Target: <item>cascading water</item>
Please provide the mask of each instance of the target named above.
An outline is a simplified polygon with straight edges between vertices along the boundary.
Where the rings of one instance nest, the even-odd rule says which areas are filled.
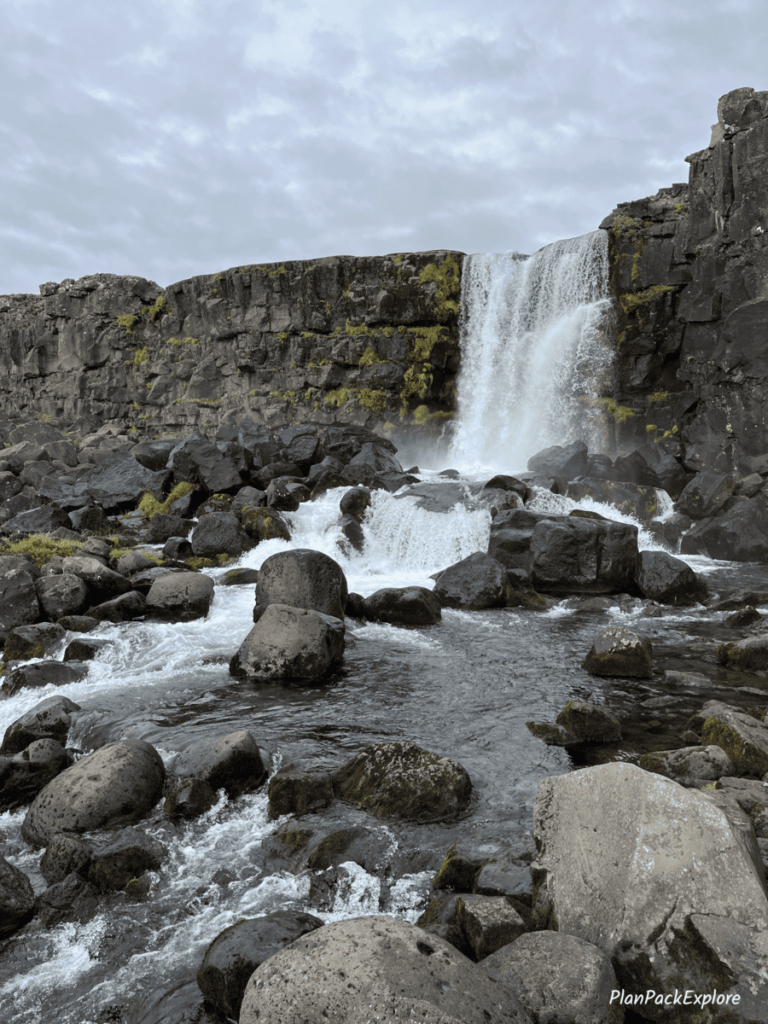
[[[609,310],[607,232],[601,230],[548,245],[529,258],[518,254],[476,254],[466,258],[462,275],[462,368],[458,383],[458,421],[453,443],[453,462],[465,469],[525,470],[528,458],[542,448],[583,436],[593,450],[603,446],[596,436],[600,419],[594,402],[612,369],[612,354],[604,329]]]

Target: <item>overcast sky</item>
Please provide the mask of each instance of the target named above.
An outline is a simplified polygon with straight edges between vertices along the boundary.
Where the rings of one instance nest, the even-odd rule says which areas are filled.
[[[618,202],[642,197],[688,176],[684,156],[708,145],[719,95],[740,86],[768,89],[768,10],[765,0],[413,0],[71,0],[0,0],[0,83],[0,293],[37,292],[38,284],[98,272],[140,274],[161,284],[246,263],[443,248],[474,251],[533,251],[548,242],[593,230]]]

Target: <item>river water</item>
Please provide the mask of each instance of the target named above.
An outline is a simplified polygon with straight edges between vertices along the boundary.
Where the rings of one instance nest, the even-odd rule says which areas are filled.
[[[269,757],[271,773],[287,763],[327,767],[342,764],[371,741],[407,740],[463,763],[473,782],[473,798],[461,821],[426,825],[381,821],[339,804],[318,817],[324,822],[365,824],[375,832],[381,853],[378,865],[346,865],[341,884],[329,894],[310,893],[310,875],[270,870],[261,843],[283,823],[268,820],[266,788],[231,802],[223,796],[210,812],[189,824],[164,821],[161,805],[139,827],[162,842],[168,854],[144,902],[131,902],[121,893],[104,898],[95,917],[86,924],[65,924],[46,930],[35,920],[0,947],[0,1020],[8,1024],[198,1024],[206,1021],[195,979],[206,945],[234,921],[282,909],[306,909],[327,921],[382,911],[415,922],[429,895],[431,877],[455,839],[532,852],[532,804],[542,778],[610,758],[635,761],[644,750],[677,747],[688,716],[714,695],[747,706],[756,696],[739,688],[768,688],[765,674],[742,675],[716,666],[713,653],[718,639],[741,634],[723,627],[723,615],[696,608],[644,619],[640,601],[627,600],[606,612],[582,611],[578,601],[564,600],[542,614],[509,609],[475,612],[446,610],[437,626],[410,629],[349,621],[342,669],[318,686],[256,685],[232,679],[226,665],[253,623],[254,586],[219,586],[207,619],[185,624],[136,623],[100,626],[95,635],[110,640],[82,681],[65,687],[22,691],[0,704],[0,731],[44,697],[63,693],[83,708],[68,742],[83,753],[125,735],[143,738],[156,746],[169,768],[179,751],[198,739],[248,728]],[[488,544],[489,511],[459,505],[447,512],[427,512],[412,499],[377,492],[364,522],[365,550],[347,555],[339,546],[339,489],[289,515],[294,539],[262,543],[237,563],[257,569],[268,555],[288,547],[310,547],[337,558],[352,590],[366,596],[383,586],[432,585],[431,575]],[[550,720],[574,696],[606,705],[625,722],[622,743],[577,756],[535,740],[524,725],[527,720]],[[603,680],[590,677],[580,665],[598,631],[615,621],[638,627],[652,639],[657,673],[652,681]],[[452,456],[467,481],[483,479],[481,467],[491,463],[512,473],[524,469],[524,447],[468,449],[462,436]],[[686,558],[717,593],[739,585],[768,590],[768,568]],[[0,815],[0,850],[28,875],[38,893],[45,888],[35,853],[20,839],[24,810]],[[705,688],[668,688],[661,677],[665,668],[703,671],[712,681]],[[567,512],[575,503],[538,490],[531,507]],[[581,504],[618,519],[616,511],[585,501]],[[651,535],[641,530],[641,547],[655,546]],[[215,581],[226,570],[210,570]]]

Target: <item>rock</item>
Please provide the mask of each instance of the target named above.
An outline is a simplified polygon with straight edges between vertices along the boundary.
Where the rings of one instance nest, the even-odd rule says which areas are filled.
[[[382,588],[365,599],[364,605],[365,615],[369,620],[398,625],[411,625],[416,626],[431,625],[441,621],[441,605],[437,596],[431,591],[423,587],[412,586],[401,588]]]
[[[323,921],[307,913],[286,910],[271,913],[259,918],[240,920],[219,934],[209,945],[197,974],[197,982],[205,1000],[232,1019],[238,1019],[243,998],[250,977],[263,962],[302,936],[323,926]]]
[[[521,916],[504,898],[479,895],[468,895],[460,897],[457,903],[457,913],[462,931],[471,952],[471,958],[478,962],[516,940],[527,928]]]
[[[100,625],[99,621],[90,616],[84,615],[72,615],[68,616],[63,616],[58,620],[57,624],[63,628],[71,632],[87,633],[92,631]]]
[[[748,606],[734,612],[725,618],[725,625],[731,628],[744,628],[762,621],[763,617],[753,606]]]
[[[4,650],[4,659],[6,663],[13,660],[25,660],[33,658],[42,658],[53,652],[63,639],[65,635],[64,629],[57,624],[49,623],[39,623],[34,625],[18,626],[9,631],[6,640]]]
[[[157,563],[142,554],[138,551],[132,550],[121,555],[116,562],[116,571],[123,576],[130,577],[131,575],[144,570],[156,567]],[[157,518],[156,515],[152,521]]]
[[[19,493],[22,489],[22,485],[18,478],[13,472],[4,471],[0,473],[0,504],[5,502],[10,498]]]
[[[334,796],[342,800],[356,804],[371,814],[422,822],[453,818],[465,808],[471,796],[472,785],[468,773],[459,763],[420,748],[413,743],[387,742],[371,744],[332,774]]]
[[[747,714],[718,701],[708,701],[701,710],[689,719],[689,728],[701,735],[702,746],[713,744],[721,748],[731,760],[738,775],[760,778],[768,771],[768,726]]]
[[[165,572],[152,582],[146,600],[146,614],[148,618],[168,622],[186,622],[207,616],[214,593],[214,584],[212,579],[204,574],[189,572],[171,573]]]
[[[112,623],[127,622],[144,616],[146,609],[146,601],[143,595],[137,590],[133,590],[89,609],[89,615],[101,622],[107,621]]]
[[[299,495],[294,490],[294,482],[290,479],[274,478],[269,483],[266,489],[266,502],[268,506],[284,512],[296,511],[299,507],[300,501]]]
[[[448,943],[402,921],[380,915],[334,922],[299,938],[261,964],[248,982],[240,1013],[240,1024],[255,1024],[267,1019],[287,1024],[298,1024],[310,1020],[327,1020],[328,1024],[350,1024],[374,1019],[389,1020],[414,1017],[439,1024],[532,1024],[514,995],[491,980]]]
[[[403,475],[403,467],[390,451],[377,443],[373,444],[367,443],[362,446],[356,455],[349,460],[343,474],[344,481],[355,486],[362,485],[369,487],[376,487],[376,478],[384,473]]]
[[[169,475],[167,471],[153,472],[143,467],[126,452],[104,451],[99,453],[99,464],[79,467],[78,471],[73,470],[74,479],[70,480],[63,474],[51,473],[46,476],[37,489],[38,497],[55,502],[67,510],[77,509],[91,501],[110,514],[129,508],[136,507],[145,493],[149,493],[160,500]]]
[[[35,741],[23,751],[12,758],[0,758],[0,811],[12,810],[30,803],[41,789],[61,772],[72,764],[72,758],[55,739],[41,739]]]
[[[495,476],[483,485],[483,490],[498,490],[505,491],[517,494],[522,500],[522,502],[526,502],[531,495],[531,490],[527,484],[515,477],[507,475],[501,474]]]
[[[177,514],[160,512],[155,514],[148,523],[144,536],[147,544],[165,544],[171,537],[185,537],[192,525],[191,521]],[[121,571],[118,565],[118,571]]]
[[[172,536],[165,542],[162,553],[165,558],[182,561],[192,557],[193,552],[191,543],[184,536]]]
[[[215,557],[222,553],[237,557],[254,547],[253,541],[240,524],[236,516],[225,512],[213,512],[200,517],[192,533],[191,542],[194,555],[198,557]]]
[[[214,738],[198,740],[182,752],[173,765],[173,774],[181,780],[192,778],[200,779],[207,783],[213,791],[223,789],[231,800],[243,794],[257,790],[266,779],[267,773],[257,744],[251,733],[245,730],[241,730]]]
[[[130,450],[130,455],[142,466],[154,472],[165,470],[171,453],[179,442],[171,440],[157,440],[155,441],[143,441],[133,446]]]
[[[587,498],[612,506],[625,515],[629,515],[640,522],[646,524],[650,523],[658,512],[658,497],[654,487],[631,483],[585,477],[569,482],[564,493],[575,501],[580,502]]]
[[[80,706],[64,696],[51,696],[39,702],[8,726],[0,746],[0,755],[10,756],[20,753],[32,743],[41,739],[53,739],[64,745],[72,722],[73,713],[81,710]]]
[[[340,525],[340,529],[342,534],[353,549],[360,552],[363,551],[365,544],[365,537],[360,522],[353,516],[347,515],[342,518]]]
[[[567,480],[572,480],[586,473],[588,462],[588,452],[587,445],[582,441],[576,441],[565,447],[556,445],[539,452],[528,460],[527,469],[531,472],[542,475],[560,476]]]
[[[3,525],[8,532],[50,533],[61,527],[70,528],[71,522],[68,513],[52,503],[40,507],[21,512]]]
[[[359,594],[352,592],[348,596],[347,605],[345,611],[345,615],[351,618],[360,620],[365,618],[365,599]]]
[[[171,818],[182,818],[191,819],[199,816],[209,811],[216,801],[216,794],[209,784],[202,779],[192,777],[177,779],[168,784],[163,808],[165,815]]]
[[[86,582],[78,576],[72,573],[63,573],[52,576],[42,577],[35,582],[35,590],[39,604],[43,612],[51,621],[55,622],[63,616],[72,614],[76,615],[83,611],[89,604],[89,588]]]
[[[691,568],[684,562],[665,552],[644,550],[639,553],[635,574],[637,584],[644,596],[660,603],[679,606],[705,602],[708,596],[708,590],[704,581],[699,579]]]
[[[83,878],[86,878],[93,853],[93,849],[91,845],[78,837],[64,833],[58,833],[52,837],[43,854],[40,861],[40,871],[48,885],[53,885],[64,880],[71,872],[75,872]]]
[[[303,470],[307,470],[315,460],[320,446],[320,442],[316,425],[311,424],[298,424],[286,428],[280,431],[278,435],[284,447],[284,453],[287,459],[298,464]]]
[[[371,501],[371,492],[369,488],[360,486],[352,488],[344,493],[340,501],[339,505],[342,515],[350,515],[356,517],[359,521],[363,517],[366,511],[370,507]]]
[[[0,628],[7,630],[17,626],[33,623],[39,620],[41,613],[35,586],[35,580],[30,572],[19,569],[14,569],[0,577]]]
[[[492,521],[488,553],[507,567],[521,572],[530,579],[537,590],[556,593],[600,593],[625,592],[632,586],[637,555],[637,528],[623,523],[533,512],[526,508],[501,511]]]
[[[98,909],[98,894],[94,887],[72,872],[62,881],[52,885],[38,897],[35,903],[35,918],[46,928],[53,928],[63,923],[74,922],[85,924],[94,917]]]
[[[697,522],[681,539],[681,554],[703,554],[713,558],[740,562],[768,560],[768,495],[761,492],[755,498],[740,502],[723,514]]]
[[[583,666],[590,674],[600,676],[614,676],[640,678],[651,678],[653,673],[652,650],[650,641],[645,637],[623,626],[613,626],[600,632],[585,660]]]
[[[754,970],[768,952],[768,907],[755,837],[732,827],[726,814],[704,792],[689,789],[621,761],[545,779],[539,788],[534,811],[535,838],[539,855],[531,868],[537,894],[534,912],[539,923],[594,944],[611,957],[621,987],[631,994],[689,988],[701,993],[723,988],[724,971],[728,990],[742,993],[742,1005],[760,1006],[768,981]],[[720,923],[727,929],[732,921],[739,937],[751,936],[756,961],[732,956]],[[715,926],[707,929],[706,955],[701,956],[701,918]]]
[[[345,643],[343,622],[339,618],[316,611],[271,602],[265,609],[259,619],[245,638],[230,663],[230,673],[239,678],[249,677],[263,680],[286,679],[308,682],[319,681],[342,657]]]
[[[87,871],[87,880],[100,892],[123,890],[132,879],[140,877],[145,871],[158,871],[166,857],[165,848],[158,841],[136,829],[130,828],[122,830],[115,838],[92,851]]]
[[[241,523],[248,534],[257,544],[262,541],[276,539],[287,540],[291,539],[290,529],[277,510],[267,507],[249,507],[244,509],[241,515]]]
[[[301,470],[299,466],[294,463],[285,461],[276,461],[268,464],[259,469],[253,478],[265,492],[272,480],[282,477],[288,477],[294,479],[301,479]]]
[[[439,573],[435,581],[434,595],[443,607],[473,609],[479,609],[503,606],[507,603],[509,586],[506,567],[496,559],[482,552],[475,552]]]
[[[26,814],[22,827],[22,837],[35,848],[46,846],[57,832],[84,833],[107,827],[131,824],[149,813],[161,796],[165,775],[162,759],[152,746],[140,740],[122,740],[104,746],[77,762],[58,776],[38,795]]]
[[[258,581],[259,571],[252,569],[241,567],[237,567],[226,572],[223,576],[218,579],[218,586],[232,586],[255,585]]]
[[[95,558],[83,555],[65,557],[62,566],[63,574],[73,574],[88,584],[91,600],[98,602],[108,600],[132,589],[130,581],[125,577],[114,571]]]
[[[565,729],[576,742],[587,743],[617,743],[622,739],[620,721],[603,706],[575,699],[571,699],[557,716],[556,723]]]
[[[321,552],[308,549],[295,549],[277,553],[267,558],[261,566],[256,592],[256,604],[263,606],[274,604],[287,605],[295,609],[309,609],[343,620],[348,591],[346,578],[342,569],[333,559]]]
[[[768,668],[768,635],[761,634],[733,642],[725,642],[718,647],[716,656],[719,663],[730,667],[749,671],[762,670]]]
[[[725,503],[734,491],[734,476],[704,471],[697,474],[685,487],[680,494],[675,507],[677,511],[689,516],[695,520],[705,519],[714,515]]]
[[[536,1024],[599,1024],[621,1020],[611,1001],[613,993],[620,988],[609,956],[596,946],[573,935],[550,931],[526,933],[483,960],[479,967],[498,983],[516,994]]]
[[[313,812],[329,806],[333,800],[333,790],[331,777],[328,773],[303,771],[296,764],[289,764],[278,771],[270,778],[268,787],[269,801],[268,815],[272,820],[287,814],[299,816]]]
[[[691,746],[678,749],[643,754],[639,760],[639,767],[646,771],[653,772],[685,784],[697,781],[714,781],[725,775],[733,775],[736,770],[730,759],[719,746],[710,745],[706,746]]]
[[[113,526],[103,508],[97,505],[91,505],[80,509],[74,509],[69,512],[70,525],[73,530],[80,531],[87,530],[99,535],[108,535],[111,531]]]
[[[28,877],[0,854],[0,939],[5,939],[19,930],[32,918],[34,911],[34,892]]]
[[[169,456],[167,465],[172,471],[175,482],[187,482],[203,487],[208,494],[224,492],[240,487],[243,481],[238,468],[230,457],[223,455],[216,445],[200,435],[195,433],[176,445]]]

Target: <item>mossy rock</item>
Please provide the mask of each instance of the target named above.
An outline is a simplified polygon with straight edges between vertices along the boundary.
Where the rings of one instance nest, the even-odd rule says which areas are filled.
[[[240,517],[242,524],[248,535],[258,543],[262,541],[277,539],[290,540],[291,536],[289,528],[275,508],[267,507],[247,507],[243,509]]]
[[[763,725],[756,725],[755,730],[751,737],[748,728],[744,728],[744,722],[739,722],[734,715],[731,722],[723,721],[721,717],[712,715],[704,721],[702,728],[702,745],[714,744],[724,750],[733,763],[738,775],[747,777],[760,778],[768,771],[768,731]]]
[[[759,671],[768,668],[768,637],[762,635],[745,639],[734,643],[724,643],[719,646],[716,653],[717,661],[721,664],[748,671]]]
[[[493,862],[493,857],[484,855],[462,843],[453,843],[449,848],[443,861],[432,881],[433,888],[470,893],[474,890],[476,880],[481,869],[485,864]]]

